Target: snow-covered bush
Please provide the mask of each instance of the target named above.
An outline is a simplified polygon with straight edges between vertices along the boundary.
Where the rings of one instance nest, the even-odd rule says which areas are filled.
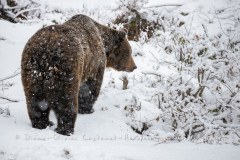
[[[55,6],[50,1],[38,0],[0,0],[0,18],[7,20],[14,23],[28,23],[44,21],[49,24],[50,20],[52,24],[56,24],[63,23],[72,16],[80,13],[88,15],[94,15],[96,11],[88,11],[88,10],[79,0],[79,3],[75,3],[80,5],[74,8],[70,5],[68,9],[68,7],[64,7],[65,3],[59,1],[59,5]]]
[[[211,140],[224,141],[224,138],[234,138],[239,139],[240,117],[240,81],[239,77],[240,73],[240,57],[239,53],[240,45],[233,45],[227,41],[223,40],[220,35],[211,39],[203,35],[195,35],[194,37],[181,35],[180,33],[174,33],[169,35],[171,38],[167,47],[172,48],[169,54],[175,54],[177,62],[172,64],[176,70],[176,73],[168,77],[163,77],[162,81],[158,82],[159,93],[157,93],[155,99],[164,114],[163,119],[173,131],[180,129],[184,131],[186,138],[193,139],[201,139],[204,141],[211,142]]]
[[[159,29],[161,26],[160,22],[156,19],[149,19],[149,17],[147,17],[147,10],[143,8],[148,2],[148,0],[139,0],[141,1],[135,0],[119,0],[118,2],[117,0],[118,6],[119,7],[115,10],[118,11],[117,16],[113,23],[119,25],[119,24],[124,26],[128,31],[128,39],[131,40],[138,41],[140,40],[144,42],[153,36],[156,29]]]
[[[41,17],[42,9],[42,4],[36,0],[37,1],[31,0],[17,0],[19,1],[13,0],[1,0],[0,3],[1,18],[2,18],[14,23],[19,22],[22,20],[27,20],[35,18],[39,18]]]
[[[150,41],[161,51],[152,53],[156,61],[152,71],[143,74],[149,76],[154,76],[152,83],[155,90],[151,100],[161,111],[159,122],[154,121],[155,126],[160,124],[161,127],[164,127],[166,132],[171,133],[167,139],[187,139],[200,142],[215,143],[229,143],[240,144],[240,53],[240,46],[239,39],[235,37],[240,35],[240,26],[239,17],[234,17],[230,27],[223,28],[221,22],[217,16],[233,15],[237,8],[232,6],[230,11],[225,7],[220,15],[217,11],[214,19],[215,23],[219,22],[220,28],[217,34],[209,34],[205,23],[214,23],[202,21],[198,22],[192,20],[194,15],[198,13],[197,11],[190,14],[184,14],[178,11],[166,16],[162,20],[166,30],[158,30],[155,34],[156,36]],[[167,76],[162,74],[161,67],[163,64],[168,65],[174,72]],[[150,126],[149,130],[142,134],[159,137],[159,133],[154,134]],[[169,61],[160,57],[172,57]],[[194,22],[195,28],[191,28],[193,24]],[[134,121],[140,122],[135,118]],[[196,27],[197,22],[200,25]]]

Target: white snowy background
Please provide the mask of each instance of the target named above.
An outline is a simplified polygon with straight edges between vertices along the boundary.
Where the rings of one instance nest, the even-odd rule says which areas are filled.
[[[186,160],[194,159],[205,160],[238,160],[240,153],[240,49],[240,2],[236,0],[146,0],[139,1],[138,12],[144,14],[148,20],[161,20],[165,31],[159,30],[148,40],[143,32],[138,42],[130,41],[134,59],[138,68],[132,73],[117,72],[111,69],[106,69],[100,95],[94,106],[95,113],[87,115],[78,115],[75,128],[75,133],[71,136],[63,136],[54,132],[55,126],[42,130],[32,128],[27,113],[26,103],[20,76],[20,64],[22,51],[28,39],[40,28],[56,23],[63,23],[72,16],[76,14],[85,14],[105,25],[111,24],[118,15],[124,12],[124,7],[119,9],[120,1],[108,0],[101,1],[95,0],[34,0],[36,6],[27,6],[30,0],[18,0],[20,6],[25,6],[32,14],[25,20],[21,20],[17,23],[13,23],[0,19],[0,160],[30,160],[37,159],[48,160],[63,159],[79,160],[90,159],[94,160],[98,159],[111,160],[115,159],[124,160],[154,160],[158,159],[167,160],[181,159]],[[122,76],[127,76],[129,81],[128,89],[122,90]],[[164,4],[175,4],[170,7],[155,7]],[[55,116],[51,112],[50,119],[56,124]],[[197,91],[204,85],[202,95]],[[11,102],[2,98],[7,98],[19,102]],[[192,93],[199,93],[187,95],[189,87]],[[12,75],[17,75],[12,78],[8,77]],[[162,16],[165,19],[157,19]]]

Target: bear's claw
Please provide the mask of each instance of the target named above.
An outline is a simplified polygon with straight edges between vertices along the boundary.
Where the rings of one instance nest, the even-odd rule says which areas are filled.
[[[92,114],[94,111],[94,109],[83,108],[79,108],[78,111],[80,114]]]
[[[69,135],[73,134],[73,130],[69,130],[57,128],[54,130],[59,134],[67,136],[71,136]]]

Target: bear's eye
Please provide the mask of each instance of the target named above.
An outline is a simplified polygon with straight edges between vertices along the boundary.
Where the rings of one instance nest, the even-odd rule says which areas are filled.
[[[114,52],[114,55],[117,56],[118,56],[120,52],[117,48]]]

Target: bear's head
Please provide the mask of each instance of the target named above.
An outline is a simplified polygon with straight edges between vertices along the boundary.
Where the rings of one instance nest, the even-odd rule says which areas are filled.
[[[124,71],[131,72],[135,69],[137,68],[134,62],[133,58],[131,54],[132,52],[131,47],[126,37],[126,31],[120,30],[121,31],[116,31],[115,29],[114,38],[112,38],[113,43],[112,46],[107,55],[107,67],[109,67],[113,68],[118,71]]]

